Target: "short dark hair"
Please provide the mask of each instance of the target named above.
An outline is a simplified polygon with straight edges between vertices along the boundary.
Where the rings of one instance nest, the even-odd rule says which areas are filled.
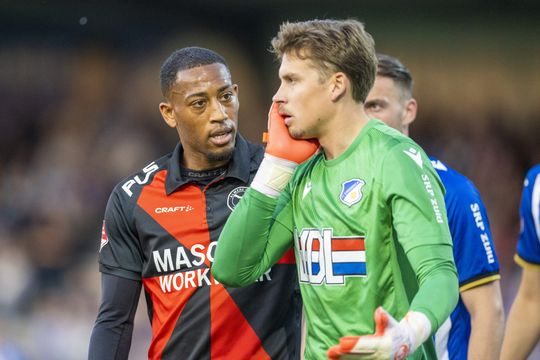
[[[223,64],[228,70],[228,65],[223,57],[214,51],[205,48],[197,47],[186,47],[174,51],[163,63],[160,70],[160,80],[161,90],[164,97],[168,96],[176,80],[177,72],[201,66],[219,63]]]
[[[413,81],[412,76],[408,68],[400,62],[397,58],[384,54],[377,53],[377,58],[378,62],[377,71],[377,75],[390,78],[406,92],[408,97],[412,96]]]
[[[352,82],[352,96],[355,101],[364,102],[372,86],[375,79],[377,61],[375,54],[374,41],[370,34],[366,32],[362,23],[354,19],[340,20],[327,19],[323,20],[316,19],[308,21],[291,23],[287,22],[282,24],[278,33],[271,41],[273,52],[280,61],[284,54],[292,54],[301,59],[311,59],[318,67],[324,78],[338,71],[345,73]]]

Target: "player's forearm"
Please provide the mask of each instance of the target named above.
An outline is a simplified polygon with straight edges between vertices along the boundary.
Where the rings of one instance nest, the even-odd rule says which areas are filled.
[[[263,274],[279,257],[287,248],[283,249],[283,246],[276,246],[275,239],[271,238],[270,231],[272,227],[273,220],[272,216],[277,203],[277,199],[270,198],[250,188],[230,216],[220,236],[216,250],[212,267],[212,273],[217,280],[225,285],[238,287],[247,285],[253,282]]]
[[[90,340],[88,360],[124,360],[128,358],[131,342],[131,337],[133,329],[133,323],[125,324],[121,327],[111,326],[111,324],[103,323],[95,324]]]
[[[452,249],[450,245],[426,245],[411,250],[407,255],[414,269],[420,284],[419,289],[412,302],[410,309],[424,313],[430,320],[432,327],[432,333],[434,333],[450,314],[456,306],[459,297],[458,286],[458,278],[452,254]]]
[[[107,274],[102,274],[101,284],[102,296],[99,312],[92,332],[89,347],[88,360],[123,360],[128,358],[131,342],[134,320],[138,302],[141,286],[140,282],[119,277]]]
[[[468,359],[498,359],[502,343],[504,330],[504,312],[500,288],[499,281],[497,280],[466,290],[461,293],[462,300],[470,315],[471,321],[471,333],[469,341],[468,354]]]
[[[504,318],[502,310],[499,314],[494,314],[494,317],[484,317],[471,319],[471,333],[469,341],[468,356],[468,360],[493,359],[498,359],[499,357],[502,343],[504,328]]]
[[[501,353],[501,360],[507,360],[526,359],[536,344],[540,336],[540,324],[538,310],[540,307],[540,301],[523,296],[520,290],[516,298],[509,314]]]

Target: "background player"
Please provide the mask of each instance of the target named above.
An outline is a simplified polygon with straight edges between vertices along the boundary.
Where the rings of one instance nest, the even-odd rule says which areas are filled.
[[[436,334],[436,344],[439,359],[494,359],[498,358],[502,341],[504,324],[504,313],[499,282],[499,266],[493,243],[486,210],[478,192],[470,180],[431,156],[432,163],[440,177],[446,190],[445,199],[449,225],[453,241],[453,251],[459,279],[460,297],[458,304],[447,321],[443,324]],[[417,102],[412,96],[413,79],[409,71],[398,59],[378,53],[378,67],[376,80],[365,102],[365,109],[367,114],[382,121],[408,136],[410,124],[415,120],[417,111]]]
[[[134,318],[142,283],[144,287],[152,329],[152,338],[148,354],[148,359],[271,359],[292,359],[298,356],[298,316],[299,298],[293,256],[285,257],[269,271],[261,275],[257,284],[244,289],[228,289],[214,280],[209,270],[218,236],[225,221],[255,174],[263,153],[262,147],[250,144],[237,133],[238,87],[233,82],[226,62],[219,54],[207,49],[192,47],[175,51],[162,65],[160,77],[164,100],[159,106],[161,114],[167,125],[177,130],[180,142],[173,152],[151,163],[140,172],[119,183],[113,191],[106,209],[99,260],[102,274],[102,296],[100,308],[90,342],[89,359],[127,359],[130,346]]]
[[[376,59],[373,40],[357,20],[315,20],[305,22],[283,24],[271,44],[281,63],[279,71],[281,85],[274,97],[275,102],[269,114],[269,140],[264,160],[250,188],[226,224],[216,251],[213,273],[222,282],[237,286],[246,285],[260,276],[294,243],[307,326],[305,355],[306,359],[336,358],[353,353],[360,357],[401,359],[410,354],[416,359],[436,357],[429,336],[449,315],[457,300],[457,279],[452,258],[451,240],[445,214],[441,184],[429,160],[416,143],[379,121],[367,118],[363,104],[376,75]],[[291,139],[317,139],[323,151],[293,171],[297,164],[309,158],[314,149],[309,142]],[[377,328],[375,336],[357,336],[374,333]],[[357,335],[340,339],[343,335]]]
[[[502,350],[501,359],[505,360],[526,359],[540,339],[540,163],[531,169],[525,178],[520,207],[521,225],[521,230],[517,246],[517,253],[514,260],[523,268],[520,286],[508,318]]]

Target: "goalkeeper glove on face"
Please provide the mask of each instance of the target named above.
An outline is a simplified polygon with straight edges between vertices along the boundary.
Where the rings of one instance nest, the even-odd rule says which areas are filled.
[[[341,338],[339,344],[330,348],[327,353],[328,358],[332,360],[356,359],[375,360],[402,360],[415,351],[429,336],[431,332],[431,324],[427,316],[420,312],[410,311],[399,323],[381,307],[375,310],[375,323],[376,329],[375,334],[363,336],[347,336]]]
[[[318,142],[313,140],[301,140],[292,138],[284,121],[284,119],[279,113],[279,105],[273,102],[268,115],[268,129],[267,144],[265,152],[265,156],[253,181],[251,187],[267,196],[278,197],[280,193],[286,185],[297,165],[303,162],[315,154],[319,146]]]

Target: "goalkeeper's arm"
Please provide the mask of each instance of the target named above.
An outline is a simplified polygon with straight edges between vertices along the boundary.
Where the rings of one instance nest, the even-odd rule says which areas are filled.
[[[282,224],[289,224],[291,217],[289,201],[286,191],[281,197],[278,204],[278,198],[291,177],[296,166],[314,154],[318,147],[317,143],[310,141],[293,139],[289,134],[283,120],[279,113],[277,104],[273,104],[269,113],[268,134],[268,142],[264,158],[252,184],[229,218],[220,236],[213,263],[212,272],[215,278],[226,285],[233,286],[244,286],[254,281],[259,277],[283,255],[292,245],[292,233],[290,227]]]

